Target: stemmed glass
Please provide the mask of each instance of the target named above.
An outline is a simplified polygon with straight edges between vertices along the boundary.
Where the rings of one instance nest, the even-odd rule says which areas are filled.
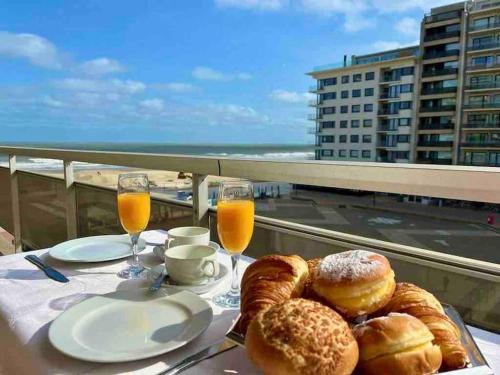
[[[142,173],[128,173],[126,174],[120,174],[118,180],[118,192],[117,199],[119,216],[121,224],[124,229],[130,236],[132,244],[133,257],[132,264],[127,268],[119,272],[117,276],[127,279],[137,279],[142,277],[142,273],[146,268],[140,263],[138,255],[138,240],[141,233],[147,226],[150,216],[150,200],[149,183],[147,175]]]
[[[225,181],[220,184],[217,206],[217,227],[219,238],[225,250],[231,255],[232,267],[232,277],[231,288],[227,293],[215,296],[213,302],[221,307],[232,308],[238,308],[240,304],[240,282],[238,274],[238,262],[240,255],[247,247],[252,237],[254,225],[254,198],[253,187],[251,183],[247,181]]]

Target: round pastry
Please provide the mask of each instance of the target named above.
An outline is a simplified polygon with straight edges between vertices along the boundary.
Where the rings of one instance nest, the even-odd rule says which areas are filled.
[[[344,316],[351,318],[371,313],[381,308],[390,300],[395,288],[394,273],[387,258],[379,254],[363,250],[354,250],[326,256],[318,265],[313,282],[314,291]]]
[[[267,375],[313,375],[343,375],[351,374],[355,367],[358,360],[358,346],[348,325],[338,313],[317,302],[299,298],[288,300],[259,313],[251,322],[246,335],[245,344],[249,358]]]
[[[358,368],[360,375],[378,375],[382,374],[415,375],[434,374],[441,366],[442,357],[439,346],[432,344],[434,337],[425,324],[415,317],[406,314],[392,313],[387,316],[371,319],[354,327],[353,332],[358,342],[360,353]]]

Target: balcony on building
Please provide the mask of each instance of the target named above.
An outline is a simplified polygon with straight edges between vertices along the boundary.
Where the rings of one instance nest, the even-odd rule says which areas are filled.
[[[452,159],[450,158],[445,158],[425,157],[417,157],[417,163],[426,164],[448,165],[450,165],[452,164]]]
[[[322,87],[321,86],[317,84],[318,85],[313,85],[309,86],[309,93],[317,93],[317,92],[322,90],[324,88]]]
[[[460,37],[460,24],[456,24],[452,25],[448,25],[427,30],[424,37],[424,42],[432,42],[438,40],[453,38],[457,38]]]
[[[438,105],[440,104],[431,106],[422,105],[420,108],[420,112],[450,112],[455,111],[456,107],[455,105]]]
[[[487,129],[491,129],[493,130],[500,129],[500,122],[486,121],[468,121],[467,123],[463,124],[462,128],[465,129],[482,129],[486,130]]]
[[[499,8],[500,10],[500,1],[496,0],[477,0],[472,2],[468,11],[472,14],[485,11],[495,10],[495,8]]]
[[[486,80],[478,81],[473,81],[468,85],[464,88],[467,90],[481,90],[496,89],[500,89],[500,81],[498,81],[494,79],[490,79]]]
[[[443,87],[439,85],[425,85],[425,82],[424,84],[421,91],[421,95],[434,95],[452,93],[456,93],[457,91],[457,86]]]
[[[380,116],[396,115],[399,114],[399,109],[393,108],[382,108],[378,110],[377,114]]]
[[[498,19],[490,20],[489,17],[485,19],[481,19],[482,22],[478,23],[474,23],[470,25],[468,29],[469,33],[478,33],[482,31],[489,31],[495,29],[500,28],[500,20]]]
[[[316,134],[321,133],[321,128],[312,127],[308,127],[307,130],[307,134],[312,134],[312,135]]]
[[[448,50],[444,49],[429,48],[423,55],[423,59],[426,60],[436,59],[441,58],[447,57],[454,56],[458,57],[460,53],[459,49],[452,49]]]
[[[452,141],[431,140],[430,140],[419,140],[417,146],[420,147],[445,147],[447,148],[452,147],[453,143]]]
[[[461,11],[459,10],[452,10],[454,11],[450,11],[436,14],[430,14],[425,16],[424,21],[427,24],[434,23],[451,20],[454,19],[459,19],[461,16]]]
[[[495,110],[500,109],[500,102],[471,102],[464,104],[463,108],[467,110],[477,110],[475,109],[484,110]]]
[[[484,70],[487,71],[500,69],[500,60],[498,63],[492,60],[483,63],[479,63],[471,64],[467,65],[467,71],[472,72],[480,72]]]
[[[429,68],[424,67],[424,69],[422,73],[422,77],[426,78],[427,77],[433,77],[447,75],[454,75],[458,73],[458,68]]]
[[[322,102],[317,99],[312,99],[308,101],[308,106],[311,107],[315,107],[320,104],[322,104],[320,103]]]
[[[421,118],[420,121],[418,128],[420,130],[453,130],[454,128],[454,124],[451,120],[447,120],[443,121],[440,117],[435,117],[437,118],[428,117],[430,118]],[[432,119],[430,120],[427,119]]]
[[[494,40],[486,42],[484,42],[470,45],[467,47],[467,51],[470,52],[475,52],[479,51],[492,50],[500,48],[500,41]]]
[[[461,146],[464,147],[485,148],[491,148],[500,149],[500,138],[496,139],[490,139],[484,140],[482,139],[478,140],[474,140],[466,139],[465,141],[461,142]]]
[[[321,113],[318,113],[314,114],[308,114],[307,119],[311,121],[316,121],[322,119],[322,115]]]

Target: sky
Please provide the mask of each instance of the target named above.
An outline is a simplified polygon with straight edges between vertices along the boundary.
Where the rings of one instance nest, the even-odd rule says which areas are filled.
[[[276,144],[281,143],[311,143],[314,139],[305,131],[313,124],[305,119],[311,111],[306,102],[313,97],[306,91],[315,82],[305,74],[315,66],[343,61],[343,54],[363,54],[417,44],[421,17],[432,7],[454,2],[435,0],[108,0],[66,0],[28,1],[0,0],[0,142],[127,142]]]

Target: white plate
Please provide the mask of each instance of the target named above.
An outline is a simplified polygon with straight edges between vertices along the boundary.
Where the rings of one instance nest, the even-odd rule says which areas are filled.
[[[132,247],[129,235],[104,235],[102,236],[96,236],[79,238],[61,243],[51,248],[49,252],[50,256],[56,259],[67,262],[98,262],[114,260],[132,256]],[[140,238],[138,242],[139,251],[143,250],[146,245],[145,241]]]
[[[220,270],[218,276],[209,280],[207,283],[200,285],[182,285],[176,284],[172,281],[168,281],[163,286],[174,288],[178,290],[184,290],[192,292],[198,294],[203,294],[208,292],[221,283],[227,275],[229,275],[230,271],[223,263],[219,263]],[[151,282],[157,278],[162,272],[165,272],[165,266],[163,263],[152,268],[148,272],[148,278]]]
[[[69,356],[83,360],[95,362],[119,362],[132,361],[151,357],[165,353],[185,345],[206,330],[213,318],[213,311],[208,303],[193,293],[168,288],[152,292],[146,289],[139,289],[120,291],[90,298],[70,308],[53,321],[49,329],[49,340],[55,348]]]
[[[164,253],[166,248],[164,246],[158,245],[153,248],[153,252],[157,258],[163,261],[164,261]],[[220,247],[218,243],[213,241],[209,241],[209,246],[213,248],[217,251],[219,251]]]

